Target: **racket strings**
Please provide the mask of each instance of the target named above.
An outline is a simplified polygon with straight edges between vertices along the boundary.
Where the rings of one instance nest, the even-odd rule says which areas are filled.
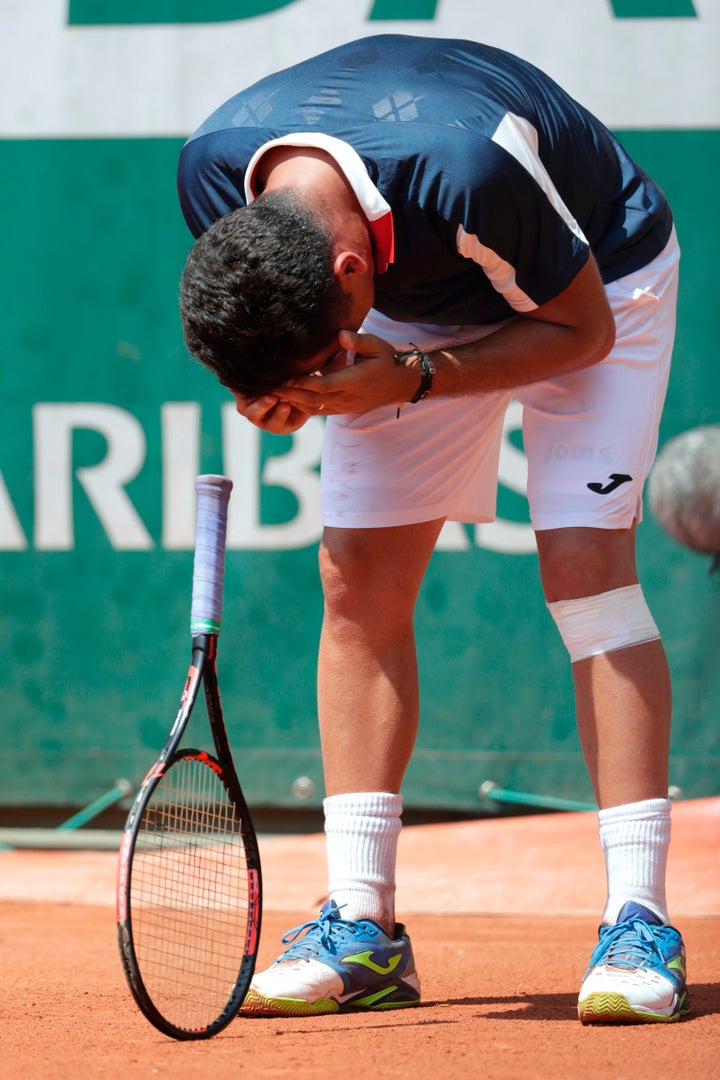
[[[233,996],[245,952],[248,935],[249,875],[240,815],[215,767],[204,756],[180,758],[171,766],[148,802],[138,831],[130,885],[134,946],[146,989],[162,1013],[178,1028],[197,1032],[212,1023],[223,1013]]]

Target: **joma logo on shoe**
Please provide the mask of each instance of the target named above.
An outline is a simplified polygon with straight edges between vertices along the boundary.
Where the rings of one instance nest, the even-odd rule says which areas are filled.
[[[372,950],[367,951],[344,957],[342,959],[342,964],[354,963],[359,964],[367,968],[380,975],[388,975],[392,973],[398,965],[401,959],[401,954],[398,953],[389,958],[387,965],[384,966],[377,963],[372,959]]]

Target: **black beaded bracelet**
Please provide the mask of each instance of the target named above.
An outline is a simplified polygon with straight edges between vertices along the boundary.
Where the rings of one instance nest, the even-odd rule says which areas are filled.
[[[431,392],[434,376],[436,372],[429,355],[411,343],[412,348],[406,352],[396,353],[394,357],[395,363],[407,366],[407,362],[412,359],[416,359],[420,362],[421,374],[421,380],[419,388],[409,402],[413,404],[427,397]]]

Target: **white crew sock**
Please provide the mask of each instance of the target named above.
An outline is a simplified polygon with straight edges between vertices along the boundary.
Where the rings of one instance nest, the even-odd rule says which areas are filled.
[[[600,839],[605,858],[608,892],[608,897],[603,916],[603,922],[610,924],[617,922],[618,914],[624,903],[631,900],[640,903],[652,911],[665,923],[669,923],[666,901],[665,882],[666,866],[671,827],[671,802],[667,799],[650,799],[605,809],[599,811]]]
[[[402,797],[397,794],[372,792],[344,794],[328,797],[324,801],[329,896],[342,908],[341,917],[346,920],[369,918],[377,922],[394,938],[395,921],[394,906],[397,841],[401,828]]]

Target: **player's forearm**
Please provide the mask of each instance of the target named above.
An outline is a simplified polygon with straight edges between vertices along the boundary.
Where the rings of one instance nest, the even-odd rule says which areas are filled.
[[[433,383],[433,396],[453,396],[515,388],[558,376],[592,365],[605,357],[612,347],[614,337],[604,320],[591,328],[559,325],[519,317],[497,331],[474,342],[435,351],[430,356],[436,371]]]
[[[615,325],[600,273],[593,258],[590,254],[586,263],[563,292],[530,313],[519,315],[500,329],[473,343],[438,351],[432,358],[436,368],[433,393],[444,396],[510,389],[562,375],[592,365],[607,356],[615,341]]]

